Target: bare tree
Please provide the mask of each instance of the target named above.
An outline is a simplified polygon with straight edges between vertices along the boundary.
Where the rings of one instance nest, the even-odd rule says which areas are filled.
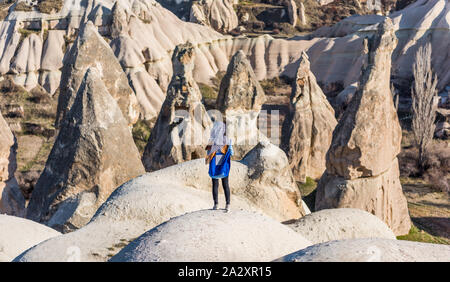
[[[419,167],[422,171],[423,169],[427,149],[433,137],[435,129],[435,122],[437,106],[437,101],[436,97],[437,93],[437,77],[433,73],[431,67],[431,44],[429,43],[424,46],[421,46],[416,54],[413,66],[414,84],[412,88],[412,112],[413,110],[412,127],[415,141],[419,151],[418,160]]]

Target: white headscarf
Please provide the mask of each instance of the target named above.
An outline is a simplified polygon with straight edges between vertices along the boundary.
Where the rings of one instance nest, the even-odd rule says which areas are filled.
[[[211,129],[209,144],[211,145],[211,149],[208,151],[208,155],[214,152],[216,152],[220,150],[223,146],[227,145],[231,145],[231,141],[230,139],[226,137],[226,125],[222,122],[218,121],[214,122],[212,130]]]

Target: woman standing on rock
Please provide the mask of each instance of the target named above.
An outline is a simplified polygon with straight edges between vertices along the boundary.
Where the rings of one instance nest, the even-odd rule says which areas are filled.
[[[233,154],[233,151],[230,139],[226,137],[226,125],[222,122],[216,121],[213,126],[207,148],[207,156],[204,163],[209,164],[209,174],[212,179],[212,191],[214,203],[213,209],[216,210],[218,205],[218,191],[219,179],[222,179],[222,184],[226,200],[226,206],[225,208],[226,212],[230,212],[230,191],[228,179],[230,168],[230,159]]]

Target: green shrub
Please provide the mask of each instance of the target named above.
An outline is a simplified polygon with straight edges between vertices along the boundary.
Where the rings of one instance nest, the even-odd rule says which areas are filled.
[[[420,242],[439,244],[449,244],[450,242],[442,237],[434,236],[428,233],[423,230],[421,230],[414,225],[412,225],[411,229],[407,235],[397,236],[398,241],[399,240],[404,240]]]
[[[309,177],[307,177],[305,183],[298,183],[298,187],[302,195],[302,196],[306,196],[313,192],[316,188],[317,186],[317,182],[313,179]]]
[[[202,95],[203,99],[216,99],[218,94],[212,87],[206,84],[202,83],[198,83],[199,88]]]
[[[151,127],[149,122],[144,120],[138,120],[138,122],[133,126],[132,133],[133,138],[138,149],[141,154],[142,154],[144,150],[150,136],[151,131]]]

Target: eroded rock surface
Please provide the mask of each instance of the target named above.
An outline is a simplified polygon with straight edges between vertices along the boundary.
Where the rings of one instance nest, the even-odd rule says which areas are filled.
[[[200,90],[193,77],[192,71],[194,67],[194,60],[195,52],[192,44],[189,43],[177,46],[174,52],[172,60],[173,69],[173,76],[168,88],[167,96],[164,102],[160,113],[150,136],[143,155],[143,162],[147,171],[153,171],[186,161],[206,156],[206,147],[212,122],[202,102],[202,98]]]
[[[446,245],[386,239],[373,238],[371,239],[353,239],[334,241],[317,244],[278,259],[277,261],[292,262],[386,262],[447,262],[450,255],[450,247]]]
[[[268,140],[258,129],[257,121],[262,105],[266,100],[264,92],[256,77],[252,68],[243,51],[238,51],[232,58],[228,66],[227,71],[221,82],[217,100],[217,109],[222,113],[227,125],[227,135],[233,142],[233,147],[235,151],[234,158],[240,159],[261,140]]]
[[[24,216],[25,210],[25,200],[14,175],[17,168],[16,157],[17,142],[7,123],[0,112],[0,214],[5,214],[19,216],[19,217]]]
[[[102,80],[111,96],[116,100],[129,126],[136,122],[139,115],[139,109],[135,94],[129,86],[127,78],[113,52],[108,44],[100,35],[92,22],[88,22],[81,28],[80,33],[68,54],[62,73],[60,88],[60,95],[58,99],[58,105],[56,123],[59,127],[67,113],[71,108],[86,71],[90,67],[94,67],[98,69],[100,79]]]
[[[210,26],[214,29],[220,32],[227,33],[234,29],[238,26],[238,18],[236,13],[233,7],[233,0],[201,0],[193,2],[191,8],[189,21],[200,24]]]
[[[325,157],[331,143],[333,131],[337,123],[334,115],[334,111],[320,87],[317,83],[314,75],[310,70],[309,58],[303,51],[300,61],[290,100],[290,111],[283,124],[283,132],[281,148],[285,151],[288,157],[291,168],[297,181],[305,182],[307,176],[315,179],[319,179],[325,170],[326,158]]]
[[[395,235],[385,223],[377,217],[363,210],[350,208],[339,208],[337,209],[327,209],[318,211],[305,216],[287,225],[294,230],[300,233],[314,244],[337,240],[361,238],[373,238],[396,239]]]
[[[332,143],[327,154],[326,171],[319,182],[316,197],[316,210],[331,208],[353,207],[362,209],[372,213],[381,219],[398,235],[407,234],[411,223],[408,212],[407,203],[400,184],[398,163],[397,156],[401,148],[401,129],[390,91],[390,58],[397,41],[391,20],[387,18],[384,23],[379,26],[378,31],[368,42],[369,52],[368,61],[361,77],[358,90],[333,133]]]
[[[42,243],[22,254],[16,261],[66,261],[68,256],[66,252],[67,248],[75,244],[80,247],[80,261],[106,261],[116,254],[127,244],[134,240],[145,232],[174,217],[190,212],[211,208],[213,204],[211,193],[211,179],[207,172],[208,168],[203,159],[197,159],[172,166],[140,176],[129,181],[114,191],[107,201],[100,207],[90,222],[85,226],[75,231]],[[230,180],[231,194],[231,213],[243,210],[250,212],[260,212],[274,219],[278,222],[297,219],[305,214],[299,192],[294,180],[283,151],[271,144],[261,145],[246,157],[245,162],[231,162]],[[222,192],[219,191],[219,212],[224,212],[223,208],[225,204]]]
[[[27,212],[27,217],[36,221],[44,223],[64,231],[68,231],[82,227],[89,221],[96,210],[119,185],[145,172],[138,151],[134,143],[128,124],[115,100],[109,93],[101,77],[100,72],[93,68],[89,68],[86,72],[70,111],[66,115],[43,172],[34,189]]]
[[[146,262],[153,261],[214,261],[218,262],[231,261],[269,261],[281,254],[289,253],[293,248],[302,249],[312,244],[300,235],[272,219],[253,213],[242,211],[237,211],[230,213],[214,210],[203,210],[177,217],[148,231],[131,243],[109,261],[125,261]]]
[[[28,249],[46,240],[61,235],[57,231],[46,226],[27,219],[6,215],[0,215],[0,262],[9,262],[17,256]]]

